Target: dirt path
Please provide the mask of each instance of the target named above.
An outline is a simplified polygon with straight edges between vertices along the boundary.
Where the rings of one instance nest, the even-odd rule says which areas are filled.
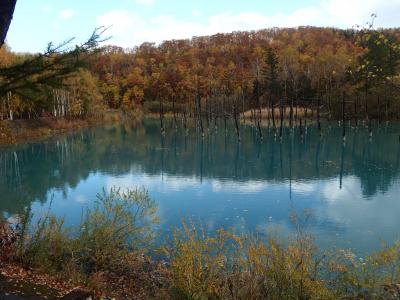
[[[59,299],[56,291],[50,288],[44,286],[31,284],[18,280],[12,280],[0,275],[0,300],[52,300]]]

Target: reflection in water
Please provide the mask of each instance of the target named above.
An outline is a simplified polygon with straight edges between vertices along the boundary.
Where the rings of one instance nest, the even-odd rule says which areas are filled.
[[[400,191],[399,172],[400,150],[397,131],[400,127],[396,125],[378,128],[371,142],[365,130],[349,130],[346,145],[341,140],[341,129],[336,126],[328,127],[321,138],[315,127],[309,127],[303,137],[297,132],[285,131],[282,142],[274,139],[272,131],[264,129],[264,140],[260,142],[254,129],[248,125],[241,128],[242,142],[238,143],[235,134],[225,134],[224,130],[216,132],[212,131],[204,139],[194,134],[186,135],[184,130],[170,129],[165,137],[160,136],[158,122],[147,121],[144,127],[135,129],[129,126],[116,126],[93,129],[43,142],[0,149],[0,211],[6,216],[20,213],[27,208],[36,213],[49,206],[49,200],[54,198],[52,209],[56,214],[65,215],[68,223],[77,223],[84,207],[92,204],[95,196],[103,187],[144,185],[160,205],[161,234],[167,234],[171,226],[179,224],[181,216],[202,220],[210,230],[223,226],[262,232],[271,225],[278,225],[283,234],[290,233],[293,229],[288,216],[293,212],[300,214],[305,210],[313,210],[312,230],[321,246],[329,248],[332,244],[343,247],[353,247],[360,251],[372,250],[379,247],[381,239],[390,242],[398,238],[400,203],[398,196]]]

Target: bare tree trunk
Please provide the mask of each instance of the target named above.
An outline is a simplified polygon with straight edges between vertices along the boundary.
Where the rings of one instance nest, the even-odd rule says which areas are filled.
[[[345,115],[345,93],[343,93],[342,98],[342,137],[344,143],[346,140],[346,132]]]
[[[364,94],[365,108],[365,116],[367,122],[369,119],[368,104],[368,88],[369,87],[365,86]]]
[[[381,105],[380,101],[380,97],[379,93],[377,97],[378,107],[378,123],[381,124]]]
[[[262,110],[260,97],[260,93],[259,84],[257,87],[257,93],[256,97],[257,101],[258,110],[257,125],[259,133],[260,139],[262,140],[263,138],[261,129],[262,115]]]
[[[320,96],[318,96],[317,103],[317,122],[318,130],[321,136],[321,130],[320,115]]]
[[[305,101],[303,102],[305,107],[304,123],[305,130],[307,131],[307,126],[308,110],[308,106],[307,102],[309,101]]]
[[[1,103],[0,101],[0,120],[4,120],[4,101],[2,97],[0,99]]]
[[[227,121],[226,106],[226,97],[224,94],[223,99],[223,106],[224,122],[225,134],[227,134]]]
[[[303,138],[303,130],[302,119],[300,116],[299,122],[299,126],[300,134],[301,138]]]
[[[196,97],[198,108],[198,120],[202,136],[203,138],[204,136],[204,131],[202,119],[202,114],[201,103],[201,99],[199,94],[197,91],[196,96]]]
[[[14,119],[14,117],[12,107],[11,101],[12,95],[10,90],[7,94],[8,109],[9,111],[9,120],[13,121]]]
[[[238,142],[239,141],[241,140],[240,133],[239,121],[238,118],[240,118],[240,112],[239,114],[238,109],[236,103],[236,96],[233,100],[232,104],[233,106],[233,116],[236,130]]]
[[[186,135],[188,133],[187,120],[187,116],[186,107],[183,113],[183,120],[185,132]]]
[[[274,98],[273,96],[270,97],[271,107],[271,114],[273,127],[274,133],[275,138],[276,136],[276,129],[275,116],[274,111],[275,107]]]
[[[283,99],[281,96],[280,105],[280,130],[279,134],[281,142],[282,141],[283,127],[283,117],[284,113],[283,111],[284,107],[283,103]]]
[[[174,124],[176,130],[177,128],[177,121],[176,117],[175,102],[175,96],[172,96],[173,108],[173,112]]]
[[[358,112],[357,108],[359,96],[358,92],[357,94],[354,102],[354,118],[355,126],[358,127]]]
[[[160,124],[161,134],[164,135],[165,135],[165,130],[163,120],[164,119],[163,112],[163,103],[162,98],[159,98],[160,108]]]
[[[293,128],[293,96],[290,102],[290,114],[289,125],[291,131]]]

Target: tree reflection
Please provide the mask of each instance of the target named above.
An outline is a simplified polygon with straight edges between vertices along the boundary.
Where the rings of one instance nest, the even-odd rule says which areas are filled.
[[[282,142],[275,140],[271,134],[263,133],[264,139],[262,143],[256,138],[255,127],[245,125],[241,130],[242,141],[239,145],[235,136],[224,131],[212,131],[203,138],[193,133],[188,136],[184,130],[175,130],[164,137],[160,135],[158,124],[147,120],[142,128],[135,128],[128,126],[112,126],[93,129],[41,142],[0,149],[0,211],[15,213],[29,206],[32,201],[45,201],[52,190],[67,191],[66,187],[74,187],[95,172],[113,176],[128,174],[133,168],[149,175],[171,175],[185,177],[228,179],[241,182],[253,180],[279,183],[320,179],[339,178],[341,187],[344,174],[354,175],[360,179],[363,195],[367,198],[379,192],[385,193],[399,175],[400,147],[398,140],[397,128],[394,124],[386,130],[377,131],[373,141],[369,141],[367,132],[351,130],[347,133],[347,147],[342,144],[340,127],[333,127],[320,137],[317,129],[309,126],[302,142],[297,132],[291,137],[288,129],[284,130]],[[351,149],[351,155],[345,155],[349,144]]]

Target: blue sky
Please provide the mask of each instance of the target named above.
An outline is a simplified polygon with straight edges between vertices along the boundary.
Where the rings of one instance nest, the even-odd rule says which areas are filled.
[[[76,37],[78,42],[89,36],[95,27],[101,25],[112,26],[107,33],[113,37],[109,42],[123,47],[134,47],[146,41],[159,43],[166,39],[181,38],[240,30],[260,29],[273,26],[288,27],[303,25],[350,27],[355,24],[362,24],[368,21],[371,13],[378,13],[376,24],[381,27],[400,27],[400,0],[306,0],[302,1],[290,0],[194,0],[190,1],[178,0],[35,0],[18,0],[15,15],[9,33],[7,41],[12,50],[19,52],[33,52],[42,51],[50,41],[58,43],[71,37]]]

